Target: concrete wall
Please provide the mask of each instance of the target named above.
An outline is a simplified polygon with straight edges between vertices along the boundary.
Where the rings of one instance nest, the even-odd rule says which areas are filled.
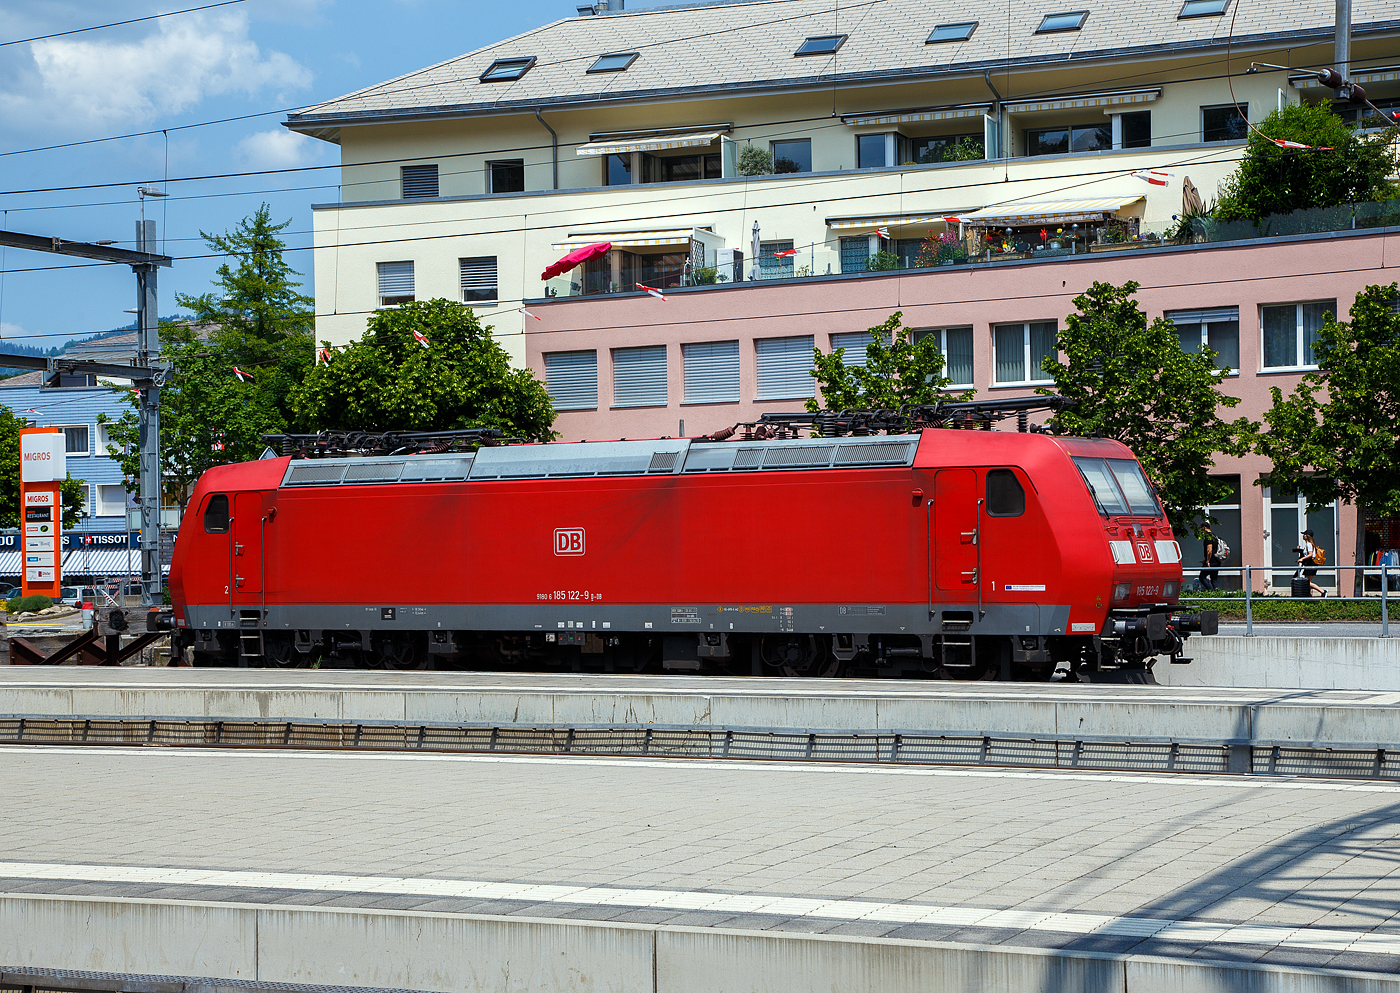
[[[1218,636],[1192,639],[1188,644],[1188,653],[1194,660],[1189,666],[1160,664],[1153,669],[1160,684],[1176,686],[1258,687],[1284,689],[1400,690],[1400,637],[1378,638],[1279,637]],[[1393,629],[1400,636],[1400,618]]]
[[[821,989],[883,993],[936,990],[940,993],[1204,993],[1245,990],[1255,993],[1400,993],[1400,977],[1327,970],[1057,951],[1015,946],[985,946],[870,938],[334,908],[281,908],[249,905],[11,895],[0,899],[0,968],[31,967],[118,973],[441,991],[445,993],[714,993],[728,989],[763,993],[806,993]]]

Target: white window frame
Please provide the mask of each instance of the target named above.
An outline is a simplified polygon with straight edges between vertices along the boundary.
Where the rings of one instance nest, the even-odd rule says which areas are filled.
[[[93,516],[102,517],[124,517],[127,511],[129,502],[128,494],[123,484],[95,484]],[[109,504],[102,496],[103,489],[114,489],[120,493],[120,498],[117,502],[118,510],[109,513]]]
[[[1337,300],[1318,299],[1301,301],[1260,304],[1258,311],[1258,338],[1260,371],[1266,373],[1282,373],[1317,370],[1317,363],[1303,363],[1303,357],[1305,334],[1303,319],[1303,307],[1315,304],[1330,304],[1329,308],[1335,317],[1337,310]],[[1265,365],[1265,352],[1263,310],[1268,309],[1278,309],[1290,306],[1294,308],[1294,351],[1295,365],[1273,366]]]
[[[127,454],[127,445],[117,446],[110,434],[111,422],[97,422],[96,426],[97,450],[98,454],[108,457],[107,448],[110,445],[118,448],[121,454]]]
[[[1265,586],[1271,588],[1282,589],[1283,585],[1275,586],[1272,581],[1286,573],[1290,576],[1299,568],[1295,557],[1279,563],[1273,561],[1272,513],[1275,505],[1284,508],[1297,508],[1299,532],[1308,526],[1307,519],[1308,511],[1306,498],[1296,494],[1293,499],[1276,500],[1270,486],[1262,486],[1262,517],[1264,529]],[[1320,587],[1337,588],[1341,573],[1335,568],[1340,562],[1335,561],[1316,567],[1318,572],[1313,581]],[[1340,500],[1334,500],[1329,505],[1332,512],[1332,527],[1331,544],[1339,559],[1342,548],[1340,538]]]
[[[459,257],[459,292],[462,302],[471,305],[483,305],[496,303],[499,299],[499,256],[480,256],[478,257]],[[466,263],[479,263],[490,259],[494,273],[494,280],[492,286],[493,293],[489,298],[468,300],[466,295],[468,289],[465,285],[465,275],[463,271]]]
[[[65,443],[65,453],[67,457],[91,457],[93,450],[93,441],[94,433],[91,424],[67,424],[58,426],[64,431]],[[67,430],[83,428],[87,434],[87,446],[85,450],[79,451],[67,451]]]
[[[1182,314],[1190,314],[1191,310],[1182,311],[1166,311],[1163,316],[1177,328],[1179,338],[1184,332],[1189,334],[1191,328],[1198,328],[1200,345],[1196,354],[1209,347],[1209,326],[1214,323],[1230,323],[1226,320],[1212,321],[1194,319],[1181,321],[1173,317],[1173,313]],[[1239,352],[1239,318],[1237,308],[1234,322],[1237,326],[1236,335],[1236,351]],[[1240,369],[1234,365],[1226,378],[1232,378],[1240,375]],[[1195,310],[1214,310],[1227,311],[1227,306],[1217,308],[1198,308]],[[1262,311],[1261,313],[1261,344],[1262,342]],[[1221,368],[1217,363],[1215,367],[1218,372]]]
[[[971,325],[953,325],[941,327],[915,329],[911,336],[912,341],[917,344],[925,335],[937,335],[938,346],[944,361],[944,375],[948,374],[950,366],[948,356],[946,332],[955,330],[960,331],[967,331],[975,336],[975,328]],[[949,391],[958,390],[975,389],[976,369],[975,346],[973,352],[973,362],[972,379],[966,383],[950,382],[944,389]]]
[[[410,260],[396,260],[398,261],[376,263],[376,298],[379,302],[379,308],[387,308],[399,306],[416,300],[416,275],[414,262]],[[398,266],[407,264],[409,278],[411,285],[410,293],[405,294],[383,294],[384,266]],[[390,300],[394,302],[385,302]]]
[[[1053,324],[1058,336],[1058,320],[1048,320],[1046,321],[1004,322],[991,325],[992,360],[991,365],[991,388],[1010,388],[1032,386],[1041,386],[1053,381],[1047,376],[1037,379],[1024,379],[1013,381],[1000,381],[996,379],[998,367],[996,338],[998,329],[1013,327],[1019,324],[1022,330],[1022,372],[1028,376],[1031,372],[1031,346],[1030,337],[1032,324]],[[1054,352],[1058,356],[1058,348]]]

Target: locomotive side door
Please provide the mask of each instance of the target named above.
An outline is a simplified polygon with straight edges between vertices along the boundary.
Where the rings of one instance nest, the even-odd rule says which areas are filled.
[[[245,598],[251,594],[260,597],[262,589],[263,567],[263,509],[261,492],[242,492],[235,495],[232,528],[232,545],[233,599]]]
[[[933,555],[933,569],[936,588],[940,591],[965,594],[969,600],[975,595],[979,581],[979,541],[980,505],[976,471],[969,469],[944,469],[935,474],[933,509],[934,518]]]

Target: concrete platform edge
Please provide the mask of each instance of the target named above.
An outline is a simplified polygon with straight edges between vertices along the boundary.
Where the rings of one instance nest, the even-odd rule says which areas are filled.
[[[1143,956],[1084,953],[1005,945],[993,946],[861,937],[351,908],[275,907],[245,904],[0,893],[0,968],[36,967],[126,975],[154,975],[470,993],[489,990],[612,993],[701,993],[740,988],[758,993],[804,993],[816,989],[847,989],[873,993],[934,989],[951,993],[1060,993],[1070,990],[1104,993],[1275,993],[1400,993],[1400,977],[1384,974]]]

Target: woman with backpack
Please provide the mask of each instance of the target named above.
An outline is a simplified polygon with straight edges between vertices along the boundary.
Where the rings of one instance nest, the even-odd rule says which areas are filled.
[[[1301,575],[1308,580],[1310,592],[1315,592],[1317,596],[1324,597],[1328,594],[1314,582],[1314,578],[1318,571],[1316,567],[1325,561],[1325,553],[1315,545],[1314,534],[1310,528],[1302,532],[1302,539],[1298,550],[1299,554],[1298,564],[1301,568]]]
[[[1202,569],[1199,574],[1200,585],[1203,590],[1218,590],[1218,568],[1222,563],[1219,555],[1220,549],[1220,544],[1208,524],[1202,527],[1203,550]]]

